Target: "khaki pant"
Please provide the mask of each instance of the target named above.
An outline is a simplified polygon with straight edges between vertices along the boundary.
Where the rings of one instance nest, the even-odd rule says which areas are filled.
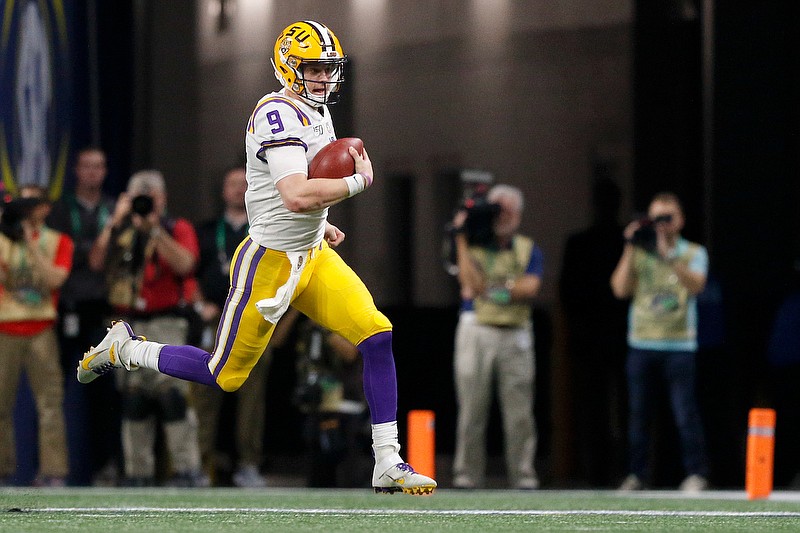
[[[66,477],[68,471],[63,403],[63,377],[57,340],[53,326],[33,336],[15,336],[0,334],[0,477],[12,476],[16,467],[15,443],[12,415],[21,374],[25,371],[34,396],[38,415],[39,467],[39,476],[61,478]]]
[[[125,469],[125,475],[131,479],[150,479],[155,478],[156,469],[155,446],[157,430],[155,417],[151,416],[143,420],[122,420],[122,440],[124,449]],[[188,475],[200,472],[200,458],[197,443],[197,420],[193,409],[187,409],[186,417],[182,420],[163,423],[164,439],[169,456],[171,469],[176,474]]]
[[[245,464],[259,466],[262,460],[265,416],[266,381],[269,367],[270,351],[269,348],[253,368],[248,378],[236,392],[232,393],[236,399],[236,449],[239,464]],[[191,383],[191,398],[199,420],[199,438],[201,454],[205,467],[213,469],[213,459],[221,409],[226,393],[220,389]]]
[[[155,445],[157,429],[155,416],[150,416],[142,420],[131,420],[123,417],[121,426],[125,473],[128,478],[153,478],[155,474]],[[198,440],[198,425],[196,415],[191,407],[187,407],[185,419],[163,423],[165,441],[173,472],[180,474],[187,474],[200,472],[200,456]],[[137,392],[149,398],[156,398],[163,395],[165,389],[176,389],[182,394],[188,394],[189,386],[188,382],[148,369],[141,369],[131,372],[118,372],[120,391],[123,396],[133,392]],[[136,334],[155,339],[160,343],[179,345],[185,344],[188,330],[188,322],[185,318],[164,316],[147,320],[134,320],[129,323]]]
[[[536,476],[533,463],[536,445],[536,436],[533,415],[534,371],[533,337],[531,324],[518,328],[504,328],[479,324],[473,312],[462,312],[456,331],[454,369],[458,411],[456,445],[454,460],[454,476],[467,480],[479,487],[483,485],[486,467],[486,435],[495,383],[501,412],[504,435],[506,465],[510,484],[514,486]]]

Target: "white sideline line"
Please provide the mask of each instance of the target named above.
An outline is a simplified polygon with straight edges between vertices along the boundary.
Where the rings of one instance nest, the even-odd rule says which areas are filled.
[[[157,514],[162,513],[259,513],[325,515],[360,515],[381,516],[404,515],[449,515],[462,516],[485,515],[530,516],[602,515],[611,516],[667,516],[690,517],[777,517],[800,518],[800,512],[782,511],[673,511],[647,510],[478,510],[435,510],[391,509],[385,510],[363,509],[303,509],[281,508],[200,508],[154,507],[51,507],[22,509],[26,512],[98,513],[102,514],[140,512]]]

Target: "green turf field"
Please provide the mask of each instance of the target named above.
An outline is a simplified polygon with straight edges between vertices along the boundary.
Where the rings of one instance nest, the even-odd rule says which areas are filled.
[[[375,495],[366,490],[278,489],[254,490],[224,489],[94,489],[69,488],[65,489],[0,489],[0,531],[27,532],[63,531],[117,533],[138,531],[169,532],[222,532],[305,531],[338,532],[373,531],[383,532],[604,531],[800,531],[800,493],[776,492],[769,500],[747,501],[743,492],[708,492],[694,498],[687,498],[676,492],[658,491],[624,495],[611,491],[458,491],[442,489],[432,496]]]

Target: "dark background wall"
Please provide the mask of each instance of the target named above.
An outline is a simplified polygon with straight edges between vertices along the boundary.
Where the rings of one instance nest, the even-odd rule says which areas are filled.
[[[668,188],[682,195],[688,215],[687,235],[705,243],[710,249],[713,289],[720,291],[725,343],[700,352],[700,387],[717,483],[740,484],[743,478],[744,431],[748,408],[774,404],[766,353],[776,308],[794,288],[798,264],[798,205],[800,130],[797,102],[800,70],[800,20],[797,3],[761,2],[744,5],[721,2],[640,2],[636,2],[635,61],[634,205],[643,210],[653,193]],[[784,424],[783,431],[797,431]]]
[[[721,374],[728,377],[726,391],[731,397],[732,412],[738,412],[741,426],[747,408],[756,405],[771,406],[776,401],[774,383],[769,379],[770,367],[766,362],[766,350],[776,309],[796,285],[800,254],[800,212],[797,208],[800,198],[800,108],[797,104],[800,86],[800,7],[794,2],[760,2],[735,8],[726,2],[717,2],[714,110],[713,179],[707,217],[712,221],[710,240],[713,245],[713,258],[725,296],[729,354],[718,368],[732,367],[735,371]],[[787,436],[800,430],[785,415],[779,432]],[[778,482],[791,480],[791,472],[778,470]],[[779,453],[789,439],[778,440]]]

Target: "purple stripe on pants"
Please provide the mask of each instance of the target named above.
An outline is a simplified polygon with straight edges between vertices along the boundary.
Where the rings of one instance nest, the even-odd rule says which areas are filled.
[[[239,327],[244,309],[249,303],[249,299],[251,294],[256,271],[260,261],[267,249],[259,245],[247,269],[247,276],[244,285],[242,296],[234,312],[234,317],[231,326],[230,332],[221,358],[215,369],[214,376],[218,377],[222,369],[227,361],[233,346],[235,339],[235,333]],[[225,308],[227,310],[233,291],[230,291]]]
[[[240,268],[245,255],[250,246],[256,246],[254,242],[248,237],[244,245],[237,256],[236,261],[233,267],[233,277],[231,286],[229,289],[228,295],[221,314],[221,318],[225,316],[234,290],[238,283]],[[219,345],[221,331],[222,321],[220,321],[220,327],[217,329],[215,341],[215,347]]]

